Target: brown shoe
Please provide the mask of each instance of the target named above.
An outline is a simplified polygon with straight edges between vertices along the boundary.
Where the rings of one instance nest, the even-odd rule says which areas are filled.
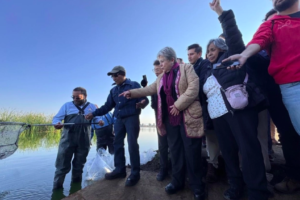
[[[298,181],[291,179],[287,177],[283,180],[283,181],[277,184],[276,184],[274,188],[279,192],[284,193],[292,193],[297,191],[300,190],[300,181]]]
[[[208,163],[208,166],[206,178],[206,183],[214,183],[218,181],[217,170],[213,165],[213,164]]]

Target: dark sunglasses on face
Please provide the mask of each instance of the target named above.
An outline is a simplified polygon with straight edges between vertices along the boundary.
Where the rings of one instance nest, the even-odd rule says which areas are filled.
[[[81,97],[79,96],[71,96],[72,99],[81,99]]]
[[[112,73],[111,77],[118,77],[119,74],[117,73],[113,74]]]

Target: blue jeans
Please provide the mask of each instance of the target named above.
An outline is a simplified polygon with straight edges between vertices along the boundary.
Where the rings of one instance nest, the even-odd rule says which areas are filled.
[[[297,133],[300,135],[300,82],[293,82],[295,83],[291,83],[280,85],[280,87],[282,95],[283,102],[286,108],[287,109],[293,125]]]

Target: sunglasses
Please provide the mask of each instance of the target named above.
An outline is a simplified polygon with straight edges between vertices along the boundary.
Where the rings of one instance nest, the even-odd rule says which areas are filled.
[[[81,99],[81,97],[79,96],[71,96],[72,99]]]
[[[120,75],[117,73],[113,74],[112,73],[111,77],[118,77]]]
[[[152,69],[152,72],[159,72],[157,73],[162,72],[162,68],[158,69]]]

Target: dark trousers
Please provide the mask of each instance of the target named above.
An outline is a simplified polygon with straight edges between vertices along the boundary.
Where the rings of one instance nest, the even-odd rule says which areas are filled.
[[[168,169],[168,150],[169,148],[168,143],[167,136],[162,136],[158,134],[160,133],[157,133],[158,137],[158,141],[160,157],[160,170],[166,172]]]
[[[158,145],[160,156],[160,170],[164,172],[166,172],[168,169],[168,153],[169,147],[167,138],[166,134],[165,136],[162,136],[158,133],[157,132],[158,138]],[[157,110],[155,108],[158,106],[155,106],[154,110],[155,112],[155,117],[157,123]]]
[[[140,169],[140,159],[139,150],[138,139],[140,128],[140,124],[139,115],[134,115],[121,119],[117,119],[114,126],[115,132],[114,148],[115,152],[114,156],[114,160],[116,171],[122,173],[126,171],[125,165],[125,161],[124,140],[127,132],[128,149],[129,149],[131,168],[131,174],[134,175],[139,175]]]
[[[283,154],[286,161],[285,168],[286,166],[286,172],[287,176],[293,179],[300,181],[300,137],[295,130],[291,122],[288,112],[283,103],[282,98],[281,92],[279,86],[277,87],[270,87],[268,94],[269,103],[270,105],[268,109],[271,117],[277,129],[280,134],[280,141],[282,145]]]
[[[186,135],[184,124],[177,126],[173,126],[170,124],[168,119],[166,119],[164,124],[165,124],[167,132],[167,138],[170,151],[172,166],[172,179],[171,183],[176,187],[183,187],[185,180],[185,172],[187,171],[188,175],[190,188],[193,190],[200,189],[203,187],[202,179],[203,175],[202,173],[201,150],[201,138],[188,138]]]
[[[100,147],[101,148],[107,149],[108,146],[110,153],[113,153],[113,147],[114,137],[115,137],[113,133],[113,126],[112,124],[105,127],[98,129],[95,130],[97,137],[97,151]]]
[[[244,180],[247,186],[249,195],[249,200],[267,200],[267,183],[264,164],[260,144],[257,137],[258,113],[253,110],[242,110],[240,111],[236,111],[234,114],[228,113],[220,117],[213,120],[214,125],[223,157],[225,161],[227,174],[229,181],[232,186],[238,187],[242,185]],[[239,161],[238,152],[241,153],[243,166],[242,173],[239,167]]]
[[[67,129],[63,129],[60,141],[56,160],[55,165],[56,169],[55,174],[53,188],[61,187],[64,181],[66,175],[71,169],[72,164],[72,181],[81,181],[84,165],[86,163],[86,159],[88,155],[90,147],[90,132],[81,132],[80,130],[69,133]]]

